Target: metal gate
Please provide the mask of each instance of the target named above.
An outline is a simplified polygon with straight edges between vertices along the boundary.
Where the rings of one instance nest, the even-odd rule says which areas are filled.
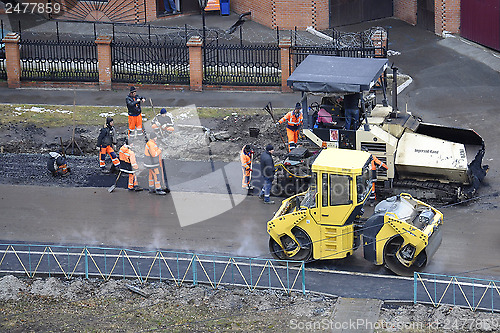
[[[98,82],[98,70],[97,47],[95,41],[81,41],[77,40],[69,41],[56,41],[30,40],[22,39],[20,42],[20,51],[21,71],[20,80],[25,81],[43,80],[50,81],[77,81]]]
[[[289,69],[292,73],[298,65],[309,55],[313,54],[318,55],[324,55],[346,57],[375,58],[387,58],[388,35],[386,29],[382,27],[373,27],[364,31],[355,33],[345,32],[341,32],[337,30],[333,30],[331,44],[329,45],[299,45],[296,38],[290,53]]]
[[[112,61],[113,71],[112,82],[142,83],[155,84],[189,84],[189,57],[188,48],[185,43],[130,43],[116,42],[112,44]]]
[[[393,16],[393,0],[330,0],[330,26],[333,27],[351,24]]]
[[[460,35],[465,38],[496,50],[500,51],[500,0],[462,0],[461,5],[461,24]]]
[[[433,32],[435,31],[435,8],[434,10],[435,0],[417,0],[417,26]]]
[[[280,48],[277,44],[255,45],[231,44],[222,44],[216,43],[208,43],[203,47],[204,59],[203,84],[207,85],[254,86],[278,86],[281,84],[280,61]]]

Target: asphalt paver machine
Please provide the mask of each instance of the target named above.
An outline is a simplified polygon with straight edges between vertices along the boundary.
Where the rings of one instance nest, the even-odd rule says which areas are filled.
[[[384,185],[379,186],[385,197],[404,191],[419,199],[448,202],[466,199],[473,196],[487,173],[489,167],[481,165],[485,151],[484,140],[474,130],[426,123],[418,116],[406,111],[399,111],[397,107],[397,69],[393,67],[392,83],[392,106],[388,106],[387,96],[388,60],[380,58],[353,58],[329,56],[309,55],[295,70],[286,82],[293,90],[302,92],[302,108],[304,115],[304,123],[302,131],[301,149],[308,148],[307,152],[292,153],[281,164],[288,168],[277,176],[283,175],[275,183],[280,184],[283,190],[287,184],[297,182],[292,176],[296,174],[305,179],[303,164],[310,165],[318,148],[325,147],[368,151],[388,166],[388,170],[377,170],[377,181]],[[358,105],[360,118],[356,128],[346,128],[345,110],[339,101],[344,95],[358,93],[361,97]],[[328,122],[318,122],[319,110],[328,116]],[[320,96],[321,102],[308,104],[309,96]],[[376,102],[377,94],[384,96],[381,103]]]

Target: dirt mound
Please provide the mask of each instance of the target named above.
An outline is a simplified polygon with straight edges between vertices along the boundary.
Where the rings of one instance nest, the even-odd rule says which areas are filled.
[[[22,281],[11,275],[0,278],[0,300],[4,301],[5,300],[17,300],[19,297],[19,293],[24,292],[27,288],[25,284]]]
[[[289,295],[278,290],[257,290],[251,291],[246,288],[233,288],[221,286],[216,290],[206,285],[193,286],[188,284],[179,287],[170,282],[150,282],[142,284],[129,280],[87,280],[79,278],[67,281],[54,278],[30,280],[9,276],[0,278],[0,331],[57,331],[61,332],[86,331],[121,331],[134,332],[146,330],[174,331],[263,332],[314,330],[332,326],[338,299],[321,295],[293,293]],[[398,306],[384,305],[377,322],[371,324],[377,332],[497,332],[500,328],[500,315],[484,312],[473,312],[467,309],[443,305],[436,308],[422,305],[410,306]]]

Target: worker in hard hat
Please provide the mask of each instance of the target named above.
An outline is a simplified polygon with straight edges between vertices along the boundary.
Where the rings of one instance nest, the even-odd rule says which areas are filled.
[[[252,168],[253,156],[254,152],[252,150],[251,146],[247,143],[242,149],[240,153],[240,159],[242,167],[243,174],[242,183],[242,187],[243,189],[252,190],[253,188],[250,184]]]
[[[167,113],[167,109],[163,108],[159,111],[161,112],[155,116],[152,120],[152,125],[153,131],[155,131],[159,138],[160,137],[164,142],[164,140],[168,134],[168,133],[172,133],[174,130],[174,124],[171,118]]]
[[[124,145],[120,148],[119,153],[120,167],[120,171],[129,174],[128,185],[128,191],[141,191],[143,190],[138,184],[136,173],[139,168],[136,159],[136,157],[131,145],[129,145],[127,140]]]
[[[373,178],[371,192],[369,198],[370,204],[372,207],[376,199],[375,185],[377,176],[377,166],[380,168],[385,168],[383,169],[388,170],[388,166],[384,163],[380,161],[377,157],[372,154],[371,157],[371,164],[372,180]]]
[[[148,140],[147,136],[145,137],[146,141],[146,144],[144,153],[146,157],[146,161],[144,165],[149,169],[149,174],[148,178],[149,184],[149,193],[154,194],[161,195],[165,195],[168,193],[162,189],[161,184],[161,180],[163,176],[163,170],[161,153],[162,153],[161,149],[157,146],[156,142],[157,136],[153,131],[151,139]]]
[[[120,162],[113,148],[116,143],[115,135],[114,124],[113,118],[107,116],[106,121],[106,126],[102,128],[98,137],[97,142],[97,148],[99,151],[99,164],[100,168],[103,173],[110,173],[105,167],[105,162],[106,154],[110,154],[109,155],[113,164],[111,168],[116,170],[119,169]]]
[[[289,150],[296,147],[300,131],[303,121],[303,116],[302,109],[300,103],[296,103],[295,109],[289,112],[279,120],[276,124],[277,125],[282,123],[287,122],[287,133],[289,148]]]
[[[126,98],[126,103],[128,111],[129,136],[136,137],[136,135],[143,135],[142,128],[142,117],[141,102],[145,102],[145,98],[141,96],[137,95],[136,87],[132,86],[131,85],[129,93]]]
[[[51,172],[52,176],[64,176],[62,177],[69,175],[70,171],[70,169],[67,165],[67,163],[66,158],[62,155],[56,152],[50,152],[49,154],[49,158],[47,162],[47,169]]]

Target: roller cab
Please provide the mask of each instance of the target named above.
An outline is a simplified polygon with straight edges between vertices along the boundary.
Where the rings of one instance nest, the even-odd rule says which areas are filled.
[[[275,258],[279,259],[307,261],[314,259],[340,259],[351,255],[359,244],[359,236],[356,230],[356,224],[363,213],[362,209],[370,193],[372,182],[370,167],[371,155],[365,152],[330,148],[322,150],[311,167],[312,171],[311,182],[307,191],[296,195],[284,200],[272,219],[267,224],[267,230],[270,236],[270,251]]]

